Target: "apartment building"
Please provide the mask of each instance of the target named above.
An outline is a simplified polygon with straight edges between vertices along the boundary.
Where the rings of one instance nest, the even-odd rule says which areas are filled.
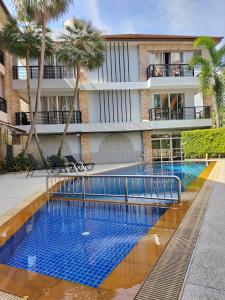
[[[191,36],[157,35],[138,34],[103,35],[106,42],[106,47],[105,61],[102,67],[91,72],[82,71],[82,81],[79,96],[79,101],[76,105],[64,149],[64,154],[73,154],[78,159],[100,163],[134,162],[144,153],[149,159],[158,160],[181,159],[182,155],[180,137],[182,130],[202,128],[208,128],[212,126],[211,111],[211,100],[209,99],[203,103],[199,91],[198,68],[192,70],[188,67],[188,63],[196,51],[206,54],[203,49],[193,49],[193,42],[197,37]],[[43,147],[46,156],[56,154],[59,143],[59,137],[62,133],[72,99],[75,85],[75,73],[73,68],[68,68],[58,63],[56,56],[46,61],[42,91],[41,101],[37,118],[37,128]],[[26,71],[24,66],[13,66],[13,86],[16,92],[26,101]],[[28,132],[30,126],[29,113],[17,111],[15,115],[17,125]],[[36,61],[30,67],[32,98],[34,103],[39,68]],[[217,43],[221,42],[222,37],[214,37]],[[38,155],[33,146],[34,155]]]
[[[14,118],[15,112],[21,109],[20,104],[20,99],[18,94],[13,88],[12,66],[16,63],[16,59],[11,56],[8,52],[2,49],[0,44],[0,159],[2,159],[7,153],[12,155],[13,153],[16,154],[21,150],[20,145],[20,139],[17,133],[17,129],[12,126],[14,122]],[[10,15],[8,10],[3,1],[0,1],[0,31],[3,25],[7,22]],[[19,131],[20,133],[24,131]]]

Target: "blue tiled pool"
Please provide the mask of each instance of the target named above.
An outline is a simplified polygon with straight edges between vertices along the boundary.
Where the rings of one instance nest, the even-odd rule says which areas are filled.
[[[123,168],[118,169],[107,172],[104,174],[121,175],[149,175],[153,174],[158,175],[173,175],[178,176],[181,180],[182,186],[182,190],[189,186],[192,181],[203,171],[206,166],[206,162],[172,162],[174,163],[168,162],[162,162],[164,163],[145,164],[141,164]]]
[[[166,208],[145,206],[143,205],[121,204],[57,200],[50,200],[0,248],[0,263],[21,269],[37,272],[46,275],[94,287],[98,287],[101,283],[125,257],[137,243],[156,222],[166,210]],[[168,163],[150,165],[137,165],[132,167],[119,169],[106,173],[109,174],[159,174],[176,175],[182,180],[182,189],[184,189],[199,175],[206,165],[205,163],[176,163],[172,164]]]
[[[145,206],[73,201],[59,201],[53,200],[44,205],[16,234],[8,240],[4,246],[0,247],[0,263],[18,268],[36,272],[50,276],[79,283],[93,287],[98,287],[100,284],[130,251],[140,239],[155,223],[166,210],[166,208],[152,207]]]

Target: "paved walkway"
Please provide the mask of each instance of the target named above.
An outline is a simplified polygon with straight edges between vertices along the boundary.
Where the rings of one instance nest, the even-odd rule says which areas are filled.
[[[217,164],[214,169],[210,178],[214,183],[207,210],[199,237],[197,244],[191,263],[184,288],[182,300],[225,300],[225,160],[221,160]]]
[[[33,177],[26,178],[27,172],[17,173],[9,173],[5,175],[0,175],[0,216],[7,212],[7,211],[28,198],[32,197],[37,194],[43,193],[46,189],[46,183],[45,179],[47,174],[43,171],[41,172],[35,172]],[[105,164],[99,165],[94,166],[93,173],[101,172],[109,170],[127,166],[132,164]]]

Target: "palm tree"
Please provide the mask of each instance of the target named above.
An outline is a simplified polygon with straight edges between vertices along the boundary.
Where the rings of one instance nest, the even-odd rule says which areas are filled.
[[[213,108],[215,112],[216,122],[216,127],[219,128],[220,126],[220,110],[223,106],[225,93],[225,83],[223,75],[224,69],[223,58],[225,54],[225,44],[218,49],[217,50],[216,43],[213,38],[207,37],[200,37],[195,40],[194,44],[194,48],[203,47],[208,51],[208,57],[204,57],[201,55],[195,55],[189,63],[192,68],[197,65],[201,65],[201,71],[199,76],[200,82],[200,89],[203,96],[203,100],[208,97],[212,97],[213,104]]]
[[[35,108],[32,125],[31,125],[28,137],[28,145],[29,145],[32,137],[33,131],[36,131],[35,126],[35,122],[39,104],[40,103],[42,83],[43,74],[44,66],[45,53],[46,43],[46,25],[48,21],[52,19],[56,19],[65,13],[71,3],[73,3],[73,0],[13,0],[15,6],[17,10],[19,15],[21,14],[25,15],[34,20],[40,22],[42,29],[41,48],[40,53],[39,68],[39,72],[37,88],[36,97]],[[46,165],[45,159],[43,154],[41,150],[41,157],[44,164]]]
[[[34,121],[33,118],[33,114],[31,101],[30,78],[30,72],[29,68],[30,62],[30,58],[35,58],[39,57],[40,53],[41,33],[41,26],[21,16],[18,19],[10,18],[3,28],[0,33],[0,40],[1,44],[8,52],[17,57],[21,58],[25,58],[26,70],[27,90],[28,102],[30,117],[31,125]],[[48,55],[52,52],[52,41],[47,35],[46,40],[46,47]],[[35,129],[35,138],[40,153],[41,150],[41,146]],[[27,138],[26,144],[24,150],[24,154],[27,154],[29,147],[29,142]],[[48,28],[46,32],[49,32]]]
[[[74,66],[76,70],[76,81],[73,100],[70,107],[70,112],[63,133],[58,151],[58,156],[61,156],[62,151],[65,140],[66,134],[74,112],[74,107],[78,107],[78,97],[79,93],[80,79],[81,69],[89,70],[93,70],[99,67],[103,64],[105,57],[105,44],[102,38],[98,32],[92,26],[91,22],[87,22],[73,18],[71,21],[69,26],[66,26],[66,33],[61,35],[59,38],[59,48],[57,53],[59,61],[61,61],[69,67]]]

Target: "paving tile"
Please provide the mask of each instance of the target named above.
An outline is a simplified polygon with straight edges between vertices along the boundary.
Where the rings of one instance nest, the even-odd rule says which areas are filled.
[[[205,286],[201,286],[192,284],[191,283],[187,283],[184,289],[184,291],[181,300],[224,300],[225,298],[225,292],[224,290],[220,290],[209,288]]]

